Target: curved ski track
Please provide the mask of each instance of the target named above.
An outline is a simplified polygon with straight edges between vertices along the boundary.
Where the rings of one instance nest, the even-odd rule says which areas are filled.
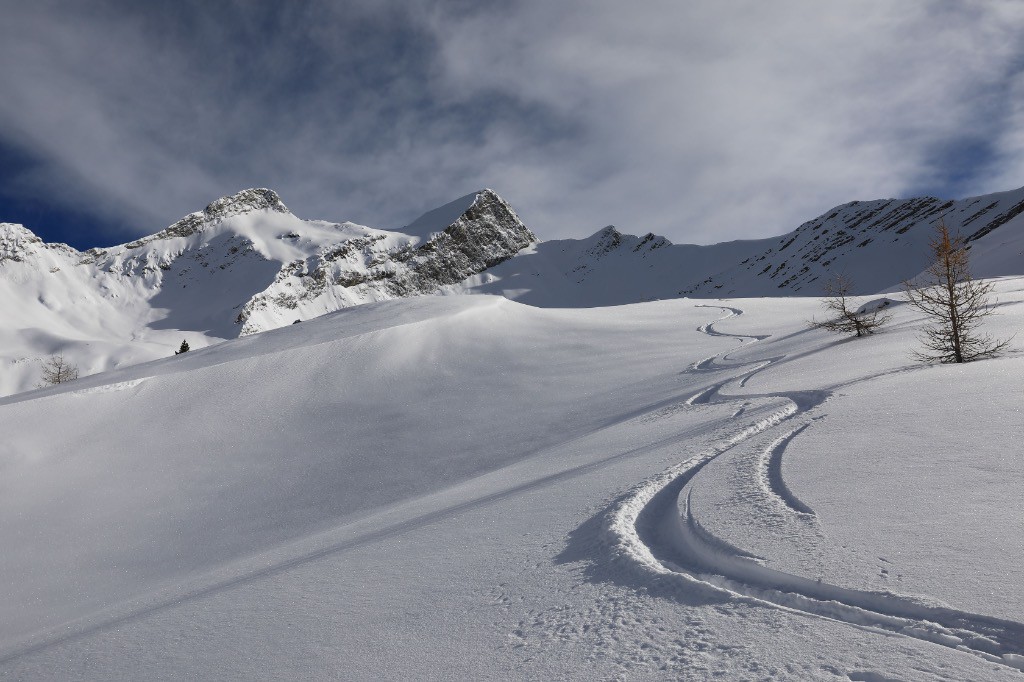
[[[736,381],[742,386],[753,375],[771,365],[793,359],[782,356],[745,363],[729,363],[725,353],[697,362],[683,373],[707,373],[749,367],[745,373],[717,383],[685,399],[685,405],[737,404],[731,420],[746,419],[747,424],[700,453],[627,492],[603,517],[602,537],[614,563],[649,587],[665,587],[681,596],[745,602],[815,615],[871,630],[899,634],[956,648],[1016,669],[1024,670],[1024,624],[946,608],[930,607],[890,593],[865,592],[838,587],[769,569],[755,556],[717,537],[700,525],[690,506],[692,489],[702,468],[721,454],[824,403],[841,384],[825,390],[794,391],[732,397],[720,391]],[[380,513],[390,520],[349,532],[346,526],[295,542],[270,553],[251,558],[156,592],[134,597],[124,604],[30,636],[0,654],[0,666],[18,658],[126,624],[187,602],[285,571],[314,560],[415,529],[510,496],[557,483],[602,467],[620,458],[667,444],[664,440],[623,453],[615,452],[595,461],[547,473],[511,486],[497,485],[493,490],[405,515],[404,504],[419,505],[416,499]],[[768,495],[797,518],[813,519],[813,512],[787,489],[781,475],[782,456],[788,443],[813,423],[813,419],[777,438],[758,456],[759,477]],[[713,329],[715,323],[743,313],[740,309],[724,308],[728,315],[698,328],[705,334],[735,337],[742,342],[762,340],[768,336],[726,334]],[[667,401],[623,418],[632,418],[669,405]],[[767,397],[778,404],[754,405]]]
[[[686,405],[742,403],[733,418],[745,415],[752,421],[707,450],[641,484],[619,499],[605,517],[605,539],[613,558],[644,581],[670,585],[676,593],[731,599],[781,608],[848,623],[853,626],[907,636],[964,651],[1024,672],[1024,623],[925,604],[896,594],[851,589],[767,568],[757,557],[715,536],[699,524],[691,503],[693,490],[700,482],[699,473],[709,462],[755,436],[806,413],[826,401],[841,385],[822,390],[793,391],[741,396],[722,395],[721,390],[732,382],[743,386],[754,373],[783,360],[785,356],[747,363],[721,363],[729,354],[719,354],[696,363],[683,373],[712,372],[751,366],[751,370],[700,391],[686,399]],[[788,489],[782,477],[781,462],[786,446],[814,421],[810,420],[775,439],[760,456],[760,482],[768,495],[780,501],[790,515],[811,519],[814,512]],[[713,324],[743,313],[738,309],[718,305],[728,314],[697,329],[712,336],[735,336],[740,342],[761,340],[767,336],[734,335],[715,330]],[[782,405],[768,411],[750,409],[752,399],[776,398]],[[878,375],[865,377],[843,385],[875,379]]]

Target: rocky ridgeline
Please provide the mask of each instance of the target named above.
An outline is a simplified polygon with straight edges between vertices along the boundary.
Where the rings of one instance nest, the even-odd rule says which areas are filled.
[[[817,295],[821,293],[821,285],[839,271],[855,278],[855,286],[865,293],[896,285],[903,279],[914,276],[927,266],[927,242],[937,221],[942,220],[969,243],[988,235],[1024,211],[1024,189],[957,201],[927,197],[899,200],[854,201],[837,207],[777,239],[771,247],[750,254],[738,263],[678,293],[698,297],[717,295]],[[884,273],[857,276],[862,273],[872,273],[871,262],[885,263]]]
[[[186,237],[201,231],[204,227],[230,217],[260,210],[268,210],[284,213],[291,213],[275,192],[265,188],[254,188],[241,191],[234,195],[223,197],[209,204],[204,210],[192,213],[156,234],[129,243],[124,246],[129,249],[138,248],[152,241],[180,237]]]
[[[507,203],[491,190],[484,190],[478,194],[474,203],[452,224],[418,248],[400,253],[398,258],[406,267],[389,280],[388,291],[395,296],[409,296],[433,291],[442,286],[457,283],[507,260],[538,239],[523,223]]]
[[[298,219],[273,191],[258,187],[224,197],[157,233],[123,245],[81,253],[64,244],[47,244],[23,226],[0,223],[0,274],[30,320],[35,300],[39,300],[39,320],[94,300],[104,319],[119,311],[153,329],[191,330],[218,338],[252,334],[362,303],[427,294],[463,283],[511,259],[538,239],[504,200],[488,188],[427,213],[403,232]],[[974,243],[985,244],[992,233],[1024,212],[1023,189],[957,201],[930,198],[853,202],[839,206],[781,237],[705,246],[677,245],[651,233],[638,238],[608,226],[588,239],[545,242],[483,281],[454,290],[521,296],[523,291],[558,290],[558,296],[535,295],[522,300],[540,305],[610,305],[681,296],[691,297],[821,295],[822,285],[838,271],[854,278],[858,294],[880,291],[924,270],[931,227],[940,219]],[[502,280],[515,283],[507,293]]]
[[[76,263],[82,254],[69,245],[61,243],[47,243],[22,225],[9,223],[0,223],[0,265],[7,263],[21,263],[28,267],[39,267],[51,273],[58,272],[64,265]],[[24,278],[24,273],[18,277]]]
[[[508,204],[492,190],[482,190],[465,212],[446,228],[421,244],[407,243],[392,247],[383,234],[355,238],[319,251],[313,259],[300,259],[284,265],[270,287],[247,302],[235,320],[242,325],[240,335],[247,335],[330,310],[358,303],[428,294],[482,272],[513,257],[521,250],[537,240]]]
[[[591,238],[596,242],[584,252],[589,256],[598,260],[618,250],[626,250],[634,253],[649,252],[672,244],[666,238],[649,233],[641,237],[623,234],[614,226],[608,225]]]
[[[21,225],[0,223],[0,277],[25,284],[26,292],[45,291],[50,311],[40,309],[40,319],[52,316],[52,310],[85,296],[104,309],[104,317],[120,309],[131,317],[152,319],[158,328],[177,328],[223,337],[251,334],[366,302],[433,293],[509,259],[537,239],[507,203],[490,189],[465,198],[466,210],[428,236],[295,218],[274,191],[258,187],[224,197],[152,235],[118,246],[80,252],[65,244],[48,244]]]
[[[155,242],[194,235],[227,218],[261,210],[268,210],[289,214],[289,210],[274,191],[266,188],[251,188],[216,200],[202,210],[190,214],[157,233],[110,249],[94,248],[88,250],[80,257],[80,265],[96,264],[106,269],[136,274],[153,272],[157,267],[168,269],[167,259],[156,262],[152,254],[139,255],[133,258],[122,253],[127,250],[136,250]],[[137,266],[141,264],[141,271]]]

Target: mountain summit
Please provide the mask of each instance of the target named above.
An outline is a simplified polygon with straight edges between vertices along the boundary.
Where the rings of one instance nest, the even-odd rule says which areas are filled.
[[[185,338],[193,348],[289,325],[358,304],[428,294],[493,294],[541,307],[596,307],[687,296],[699,298],[820,295],[824,284],[838,272],[852,279],[858,294],[892,289],[926,268],[931,227],[940,219],[970,239],[973,273],[985,277],[1024,273],[1024,189],[955,201],[932,198],[854,202],[839,206],[779,237],[706,245],[678,245],[651,233],[636,237],[609,225],[587,238],[540,242],[506,201],[491,189],[478,190],[430,211],[401,228],[386,230],[351,223],[299,219],[271,189],[258,188],[223,197],[155,234],[118,246],[81,252],[63,244],[48,244],[21,225],[0,224],[0,304],[5,324],[0,330],[1,394],[31,387],[38,379],[39,360],[53,353],[66,353],[84,375],[169,354]]]
[[[240,191],[233,195],[223,197],[209,204],[204,210],[192,213],[160,232],[137,241],[124,245],[128,248],[137,248],[153,240],[186,237],[199,231],[205,226],[223,219],[263,210],[289,214],[289,210],[274,191],[266,188],[253,188]]]
[[[21,225],[0,224],[0,303],[7,323],[0,330],[0,360],[12,366],[0,381],[0,394],[27,388],[34,382],[39,357],[65,351],[86,374],[165,355],[168,342],[176,346],[184,335],[195,346],[272,329],[360,303],[436,292],[507,260],[537,240],[508,204],[490,188],[470,194],[414,221],[412,233],[368,227],[349,222],[306,221],[294,216],[273,190],[258,187],[224,197],[155,234],[118,246],[81,252],[63,244],[47,244]]]
[[[492,190],[484,189],[426,214],[412,223],[409,232],[394,232],[361,228],[362,232],[332,243],[320,243],[284,264],[268,287],[248,301],[236,317],[242,336],[360,303],[432,293],[447,285],[453,285],[509,259],[537,239],[505,201]],[[313,244],[309,235],[291,232],[281,237],[297,247]]]
[[[676,244],[650,233],[638,238],[609,225],[588,238],[544,241],[480,276],[470,278],[456,288],[459,292],[503,295],[527,304],[554,307],[604,306],[680,297],[704,298],[786,296],[821,296],[827,282],[840,272],[852,280],[857,295],[892,290],[927,267],[933,226],[940,220],[965,237],[971,249],[972,273],[980,277],[1024,274],[1024,188],[954,201],[928,197],[851,202],[834,208],[781,236],[704,245]]]

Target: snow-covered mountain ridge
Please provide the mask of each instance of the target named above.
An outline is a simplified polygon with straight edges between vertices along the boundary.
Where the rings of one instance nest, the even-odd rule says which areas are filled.
[[[204,210],[192,213],[178,221],[161,232],[127,244],[124,248],[133,249],[138,248],[152,241],[177,237],[186,237],[202,230],[205,226],[218,220],[261,210],[266,210],[289,214],[291,213],[274,191],[265,188],[246,189],[234,195],[223,197],[208,205]],[[90,251],[101,255],[103,251],[94,249]]]
[[[191,325],[181,327],[228,337],[249,334],[292,322],[297,315],[308,317],[342,307],[368,301],[432,292],[442,285],[454,283],[506,259],[537,239],[504,201],[490,189],[462,198],[463,210],[450,224],[438,225],[427,235],[411,235],[346,223],[299,220],[271,189],[250,189],[216,201],[155,234],[118,246],[81,252],[63,244],[46,244],[23,226],[4,224],[0,230],[0,259],[33,265],[75,269],[79,279],[91,279],[93,287],[123,296],[130,290],[138,297],[157,301],[166,290],[204,285],[192,298],[212,298],[237,314],[191,321]],[[253,292],[244,300],[238,300],[236,287],[225,282],[243,275],[242,287]],[[267,264],[273,264],[275,275],[267,277]],[[316,300],[328,293],[333,300],[326,302]],[[240,325],[233,334],[229,324]],[[173,315],[178,306],[168,305]]]
[[[1024,259],[1021,255],[1023,220],[1018,218],[1024,210],[1024,188],[1012,191],[954,201],[928,197],[900,200],[855,201],[839,206],[775,240],[768,248],[686,290],[687,295],[749,295],[756,290],[763,295],[820,294],[822,283],[837,272],[844,272],[854,278],[859,290],[866,293],[890,288],[915,275],[929,265],[927,243],[937,222],[943,219],[953,232],[961,235],[974,251],[972,262],[978,276],[1012,275],[1024,273]],[[1007,259],[1006,246],[1012,246],[1016,258]]]
[[[541,307],[597,307],[687,296],[699,298],[820,295],[824,283],[839,272],[849,276],[860,294],[888,290],[926,268],[931,227],[941,219],[970,240],[974,273],[981,276],[1024,275],[1024,188],[957,201],[923,198],[853,202],[841,205],[779,237],[704,245],[676,244],[651,233],[636,237],[609,226],[587,238],[540,241],[501,197],[491,190],[475,192],[429,212],[404,227],[393,230],[295,217],[272,189],[250,189],[220,199],[155,234],[118,246],[80,252],[65,244],[48,244],[22,225],[0,224],[0,359],[0,394],[31,388],[38,380],[40,359],[63,351],[87,374],[167,355],[185,338],[195,347],[284,326],[358,304],[425,294],[494,294]]]
[[[7,367],[0,382],[0,394],[28,388],[37,380],[39,358],[64,352],[87,374],[166,355],[183,337],[198,346],[286,325],[356,304],[435,292],[508,259],[537,239],[506,202],[490,189],[476,192],[422,216],[404,231],[296,218],[272,189],[251,189],[218,200],[153,235],[118,246],[81,252],[65,244],[47,244],[22,225],[0,224],[0,356]]]
[[[926,197],[901,200],[854,201],[834,208],[780,237],[705,245],[677,245],[650,233],[640,237],[624,234],[610,225],[586,239],[541,242],[484,275],[472,278],[457,288],[462,292],[500,294],[533,305],[570,307],[621,304],[685,296],[699,298],[821,295],[825,283],[841,272],[851,279],[857,292],[866,294],[893,289],[928,266],[928,241],[939,219],[967,239],[972,250],[972,268],[976,276],[1024,275],[1024,188],[1016,190],[955,201]]]

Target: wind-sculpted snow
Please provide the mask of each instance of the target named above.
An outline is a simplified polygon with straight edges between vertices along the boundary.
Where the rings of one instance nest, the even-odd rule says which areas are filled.
[[[733,452],[751,439],[795,418],[811,414],[839,388],[879,378],[874,375],[824,389],[730,396],[721,392],[731,384],[742,385],[753,374],[766,368],[762,362],[753,362],[751,370],[714,384],[683,401],[691,407],[742,402],[744,406],[732,416],[748,423],[722,436],[718,444],[636,487],[617,502],[606,515],[606,551],[642,580],[675,581],[681,593],[716,595],[797,610],[859,626],[884,630],[964,651],[1011,668],[1024,670],[1024,623],[929,604],[896,594],[853,589],[770,568],[757,556],[712,533],[699,521],[701,512],[694,504],[694,492],[700,488],[702,471],[711,463]],[[811,420],[774,439],[759,457],[759,484],[795,518],[813,518],[813,511],[790,491],[783,478],[782,457],[787,445],[813,424]],[[690,367],[689,372],[707,372],[743,367],[732,363],[718,364],[711,357]],[[698,328],[708,335],[723,335],[709,323]],[[722,307],[728,314],[723,320],[741,313],[738,309]],[[784,356],[767,360],[768,364],[783,363]],[[754,411],[749,406],[755,401],[761,403]],[[735,335],[740,342],[751,337]]]
[[[0,545],[0,677],[14,679],[1016,679],[1022,521],[1012,511],[1021,486],[1012,443],[1021,358],[912,371],[905,356],[915,333],[912,310],[900,305],[885,332],[863,342],[838,339],[803,325],[817,301],[727,301],[722,321],[692,301],[662,301],[614,308],[538,309],[495,297],[425,296],[347,308],[331,315],[0,401]],[[1016,324],[1024,299],[1019,282],[999,282],[1005,305],[992,323]],[[929,424],[966,416],[962,429],[935,434]],[[936,401],[949,393],[965,400],[944,410]]]

